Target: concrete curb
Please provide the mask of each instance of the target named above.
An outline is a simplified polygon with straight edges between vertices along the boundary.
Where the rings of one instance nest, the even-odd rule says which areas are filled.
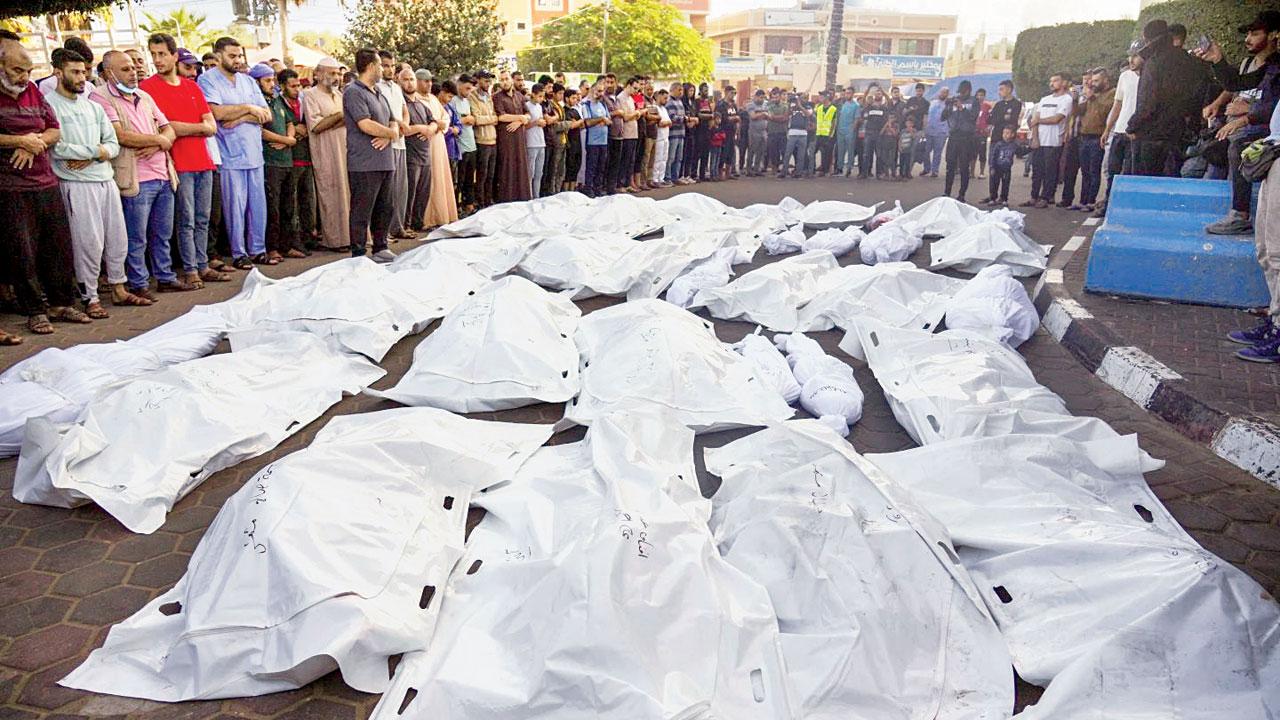
[[[1191,383],[1141,349],[1127,344],[1109,327],[1073,298],[1063,282],[1063,272],[1075,253],[1083,247],[1087,239],[1085,235],[1076,235],[1051,257],[1048,268],[1035,286],[1033,300],[1046,330],[1091,372],[1144,409],[1172,425],[1183,435],[1206,446],[1214,453],[1272,486],[1280,488],[1280,426],[1252,416],[1235,416],[1194,395]]]

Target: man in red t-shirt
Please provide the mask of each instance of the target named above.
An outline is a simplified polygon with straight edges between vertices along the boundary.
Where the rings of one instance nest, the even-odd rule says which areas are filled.
[[[180,62],[198,62],[190,52],[180,55],[174,37],[158,32],[148,38],[148,47],[157,73],[140,83],[139,87],[149,94],[167,119],[177,136],[170,152],[179,180],[176,195],[175,221],[180,255],[186,282],[202,288],[204,281],[230,281],[230,275],[209,268],[208,235],[212,198],[214,164],[208,150],[207,138],[216,132],[215,120],[199,85],[177,72]]]
[[[20,310],[28,315],[28,330],[40,335],[54,332],[50,321],[89,323],[92,319],[73,305],[76,295],[70,226],[48,152],[62,136],[55,113],[35,84],[29,81],[33,62],[14,34],[0,29],[0,229],[0,262],[4,280],[13,284]],[[18,336],[0,331],[0,345],[16,345],[22,341]]]

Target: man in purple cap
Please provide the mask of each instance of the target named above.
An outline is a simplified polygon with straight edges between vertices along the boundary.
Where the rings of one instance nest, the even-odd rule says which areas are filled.
[[[222,162],[219,174],[224,223],[233,255],[233,267],[243,270],[251,269],[254,262],[265,263],[266,203],[261,125],[271,121],[272,115],[255,80],[240,72],[244,59],[244,50],[237,39],[222,36],[213,45],[219,65],[200,76],[198,83],[218,125],[217,134],[219,154]]]
[[[208,268],[208,236],[214,164],[208,151],[207,138],[215,135],[216,127],[212,113],[200,89],[195,82],[179,75],[179,67],[185,51],[187,62],[199,63],[190,52],[178,49],[173,37],[163,32],[149,36],[148,47],[157,73],[139,84],[150,95],[167,119],[176,137],[170,152],[178,178],[174,220],[177,230],[179,253],[186,281],[200,288],[207,281],[221,282],[230,280],[229,275]]]

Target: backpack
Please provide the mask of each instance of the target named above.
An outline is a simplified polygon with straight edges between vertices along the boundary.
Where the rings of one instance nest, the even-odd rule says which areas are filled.
[[[1280,141],[1261,139],[1252,143],[1242,151],[1239,172],[1243,177],[1252,182],[1256,182],[1264,180],[1270,172],[1272,164],[1280,154]]]

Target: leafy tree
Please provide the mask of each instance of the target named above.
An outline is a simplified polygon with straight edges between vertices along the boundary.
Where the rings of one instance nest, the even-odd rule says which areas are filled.
[[[494,0],[400,0],[396,2],[385,2],[381,0],[360,0],[351,18],[344,44],[349,56],[362,47],[392,50],[398,58],[441,74],[450,74],[492,66],[505,25],[496,15]]]
[[[183,6],[163,15],[155,15],[144,11],[144,21],[138,25],[145,34],[166,33],[174,37],[180,46],[195,49],[210,45],[218,37],[222,36],[222,33],[205,25],[206,15],[191,12]]]
[[[1275,4],[1266,0],[1173,0],[1150,5],[1143,9],[1136,24],[1135,37],[1140,35],[1142,27],[1150,20],[1163,19],[1170,23],[1181,23],[1188,28],[1188,46],[1195,46],[1199,35],[1203,34],[1218,42],[1227,58],[1238,64],[1245,56],[1238,27],[1252,20],[1256,13],[1265,9],[1275,9]]]
[[[600,69],[602,48],[607,56],[607,69],[620,75],[643,74],[680,78],[696,82],[711,79],[714,70],[711,43],[686,23],[678,9],[657,0],[615,0],[609,7],[607,29],[603,4],[593,4],[540,27],[534,34],[536,47],[518,53],[520,68],[581,72],[596,72]]]
[[[1113,20],[1088,23],[1072,23],[1027,29],[1018,35],[1013,51],[1012,72],[1017,95],[1025,100],[1035,100],[1048,93],[1048,83],[1051,75],[1062,72],[1077,76],[1085,70],[1100,66],[1116,69],[1125,58],[1128,47],[1133,39],[1135,23],[1131,20]]]
[[[308,48],[327,53],[339,52],[342,45],[342,37],[329,31],[319,31],[305,30],[298,32],[292,36],[292,41]]]
[[[25,16],[38,16],[46,14],[56,14],[73,12],[86,13],[92,13],[106,6],[114,4],[124,4],[111,0],[0,0],[0,18],[7,18]]]

